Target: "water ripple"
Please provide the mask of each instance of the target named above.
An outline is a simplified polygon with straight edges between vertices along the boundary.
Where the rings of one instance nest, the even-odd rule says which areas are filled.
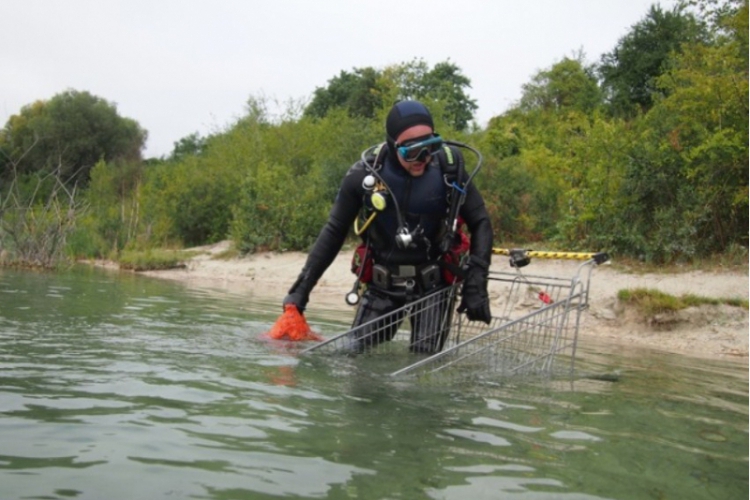
[[[583,380],[556,384],[443,386],[389,379],[381,375],[409,358],[409,353],[351,359],[297,358],[298,348],[257,341],[278,312],[230,295],[186,290],[177,285],[128,275],[109,275],[87,271],[51,275],[16,273],[0,272],[0,498],[185,498],[252,499],[261,497],[332,498],[535,498],[597,499],[606,498],[747,498],[747,371],[745,367],[653,355],[631,358],[598,352],[586,370],[621,371],[618,382]],[[586,347],[580,347],[583,366],[587,360]]]

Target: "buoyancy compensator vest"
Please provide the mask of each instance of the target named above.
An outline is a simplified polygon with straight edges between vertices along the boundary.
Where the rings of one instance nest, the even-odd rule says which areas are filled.
[[[442,149],[435,154],[432,161],[422,176],[413,177],[386,153],[387,146],[382,144],[364,151],[362,159],[369,173],[363,180],[364,196],[361,213],[355,223],[355,232],[364,242],[356,249],[352,262],[352,270],[362,284],[371,280],[373,262],[398,265],[403,264],[418,264],[431,261],[443,262],[443,279],[449,284],[456,280],[460,259],[469,250],[469,238],[461,229],[461,222],[458,214],[463,186],[466,179],[463,155],[457,147],[444,144]]]

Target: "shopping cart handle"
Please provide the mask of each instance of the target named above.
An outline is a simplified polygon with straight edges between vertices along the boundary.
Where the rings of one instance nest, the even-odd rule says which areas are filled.
[[[513,267],[513,260],[518,261],[524,258],[560,259],[567,260],[586,260],[593,259],[596,264],[600,265],[610,260],[609,255],[605,252],[569,252],[547,251],[537,251],[521,249],[515,249],[493,248],[493,254],[511,256],[511,264]]]
[[[510,259],[510,263],[511,267],[520,268],[525,266],[529,264],[531,260],[528,251],[523,249],[513,249],[509,251]]]
[[[609,261],[610,259],[608,253],[604,252],[597,252],[599,253],[595,253],[592,257],[597,265],[600,265],[605,263]]]

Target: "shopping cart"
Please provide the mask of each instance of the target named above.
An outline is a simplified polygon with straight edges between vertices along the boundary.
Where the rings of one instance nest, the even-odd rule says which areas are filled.
[[[592,268],[609,260],[606,254],[555,253],[515,251],[510,260],[533,257],[575,259],[588,258],[577,266],[572,277],[563,278],[528,274],[518,267],[509,272],[489,272],[489,287],[492,295],[500,294],[501,301],[494,300],[493,310],[500,306],[501,313],[493,317],[490,324],[468,320],[465,314],[456,312],[455,304],[460,292],[460,284],[446,287],[403,306],[393,312],[351,329],[304,350],[301,354],[366,354],[372,356],[397,352],[435,352],[430,355],[398,357],[405,364],[389,374],[395,377],[417,376],[422,379],[441,379],[446,376],[452,379],[507,377],[525,375],[551,375],[562,370],[573,370],[576,346],[582,311],[587,307]],[[413,331],[430,332],[430,336],[415,338]],[[496,248],[494,253],[509,254]]]

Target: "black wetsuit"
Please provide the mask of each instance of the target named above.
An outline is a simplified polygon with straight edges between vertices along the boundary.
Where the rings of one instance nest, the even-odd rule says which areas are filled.
[[[440,258],[439,241],[442,224],[448,210],[448,188],[436,154],[422,176],[412,177],[390,154],[386,154],[382,167],[378,172],[391,191],[386,198],[386,208],[376,216],[363,236],[371,249],[374,262],[392,269],[405,265],[417,266],[436,261]],[[350,168],[343,180],[328,219],[309,254],[301,274],[290,290],[296,297],[295,304],[303,309],[315,284],[337,256],[355,220],[363,208],[367,192],[363,186],[363,180],[370,173],[361,160]],[[466,189],[467,195],[459,213],[471,233],[470,254],[489,264],[491,258],[493,235],[489,217],[480,194],[472,182]],[[398,296],[390,291],[370,285],[364,293],[354,320],[354,327],[402,306],[409,297]],[[426,332],[432,323],[431,318],[412,318],[412,350],[432,353],[439,348],[436,332]],[[401,213],[401,217],[410,231],[420,227],[411,248],[400,248],[396,243],[396,232],[400,226],[396,203]],[[383,332],[376,337],[368,340],[368,346],[391,339],[397,328],[396,324],[391,332]],[[417,290],[422,293],[430,290]],[[455,154],[461,154],[454,148]]]

